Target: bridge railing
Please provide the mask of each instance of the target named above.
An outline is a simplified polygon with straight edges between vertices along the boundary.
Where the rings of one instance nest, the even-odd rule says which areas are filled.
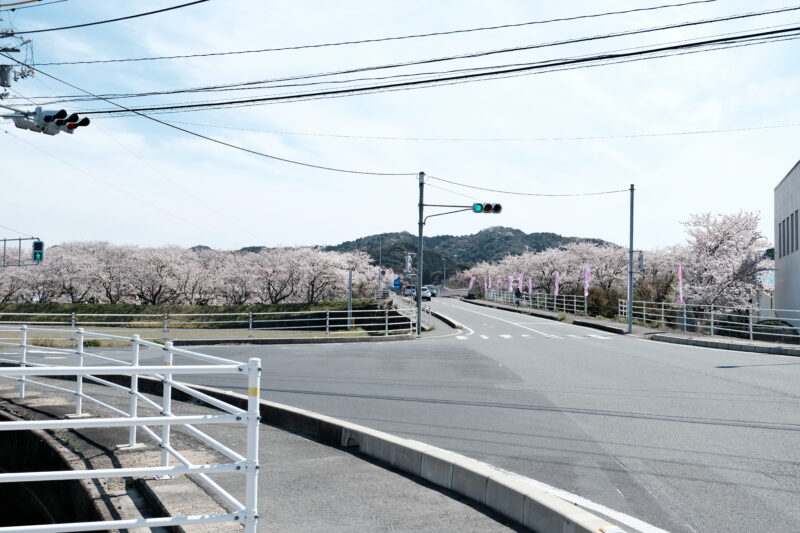
[[[541,292],[529,293],[522,293],[518,302],[513,292],[503,290],[489,289],[486,293],[485,299],[509,305],[515,305],[518,303],[521,307],[525,307],[553,311],[562,311],[568,313],[577,314],[582,313],[586,314],[586,299],[580,295],[576,295],[562,294],[557,296]]]
[[[360,310],[344,310],[256,313],[207,313],[117,314],[81,313],[0,313],[0,325],[13,325],[46,326],[53,335],[49,340],[66,338],[75,340],[71,333],[78,328],[89,328],[97,332],[127,335],[135,333],[145,340],[210,339],[261,338],[284,338],[318,336],[337,336],[346,337],[369,334],[390,334],[399,331],[404,332],[411,329],[407,317],[388,309]]]
[[[163,527],[228,522],[242,524],[246,533],[256,533],[258,520],[257,493],[259,435],[260,359],[252,358],[245,363],[177,348],[167,341],[164,345],[140,339],[137,334],[130,337],[115,336],[78,329],[74,331],[77,342],[75,349],[48,349],[72,358],[71,365],[54,366],[41,361],[39,348],[29,343],[30,333],[53,331],[24,325],[18,327],[0,326],[2,333],[17,333],[18,342],[0,341],[0,347],[16,351],[16,356],[5,353],[0,360],[5,366],[0,366],[0,379],[17,381],[19,398],[24,399],[30,386],[74,398],[74,418],[62,420],[0,421],[0,431],[128,427],[128,446],[136,447],[140,433],[161,450],[158,465],[128,468],[0,473],[0,483],[154,476],[160,477],[193,474],[202,479],[210,490],[235,511],[230,513],[89,522],[25,526],[25,532],[93,531],[139,527]],[[174,379],[174,375],[236,375],[245,383],[248,392],[247,409],[242,409],[202,393]],[[178,427],[225,457],[228,462],[196,465],[171,444],[172,430]],[[244,449],[237,452],[196,427],[204,424],[227,424],[244,432]],[[217,409],[201,416],[173,414],[172,390],[177,390]],[[87,340],[111,339],[128,343],[130,350],[127,358],[118,359],[87,351]],[[211,475],[224,472],[241,473],[244,487],[244,502],[240,501],[212,479]],[[127,405],[127,409],[120,409],[104,396],[105,400],[93,396],[83,387],[86,381],[99,384],[121,394],[119,405]],[[139,391],[139,377],[150,376],[161,383],[161,402],[154,401]],[[162,355],[160,365],[140,365],[140,349],[144,347],[158,349]],[[108,413],[110,417],[88,415],[84,408],[85,401]],[[41,380],[48,377],[75,378],[56,384]],[[19,531],[16,527],[0,527],[0,533]],[[151,410],[152,414],[142,415],[140,408]],[[123,376],[128,378],[114,379],[110,376]]]
[[[633,319],[647,325],[711,335],[720,335],[775,342],[800,343],[800,310],[768,309],[768,310],[751,307],[705,305],[660,302],[633,301],[631,314]],[[627,319],[627,300],[621,298],[618,302],[620,317]]]

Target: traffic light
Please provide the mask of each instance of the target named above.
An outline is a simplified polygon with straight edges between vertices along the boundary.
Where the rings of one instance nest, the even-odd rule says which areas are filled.
[[[474,203],[471,210],[475,213],[484,213],[497,214],[502,211],[502,206],[498,203],[494,204],[490,203]]]
[[[11,117],[17,128],[29,130],[44,133],[50,135],[55,135],[63,131],[67,133],[72,134],[76,128],[88,126],[91,121],[87,116],[82,119],[75,113],[68,115],[67,111],[62,109],[57,111],[51,110],[44,110],[38,106],[33,113],[27,113]]]
[[[45,250],[44,242],[40,240],[35,240],[32,244],[32,258],[34,262],[38,263],[42,261],[44,257],[44,248]]]

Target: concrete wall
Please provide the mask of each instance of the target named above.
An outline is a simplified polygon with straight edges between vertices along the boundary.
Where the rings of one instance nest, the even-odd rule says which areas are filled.
[[[800,161],[776,187],[774,194],[775,216],[775,257],[776,265],[774,303],[776,309],[791,309],[800,310],[800,219]],[[793,318],[797,318],[796,313]]]

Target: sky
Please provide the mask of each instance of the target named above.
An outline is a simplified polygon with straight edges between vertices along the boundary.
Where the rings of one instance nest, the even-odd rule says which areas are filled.
[[[53,136],[15,128],[11,120],[0,120],[0,178],[4,197],[0,208],[0,237],[37,236],[49,244],[87,240],[146,246],[203,244],[220,250],[252,246],[330,245],[377,233],[418,230],[419,172],[456,183],[426,179],[425,204],[469,205],[475,202],[500,202],[504,209],[499,215],[460,213],[428,219],[425,235],[469,235],[491,226],[603,239],[623,245],[628,244],[630,184],[635,184],[635,248],[647,250],[685,242],[683,223],[694,213],[760,212],[762,232],[772,241],[774,188],[800,158],[797,136],[800,120],[798,41],[786,41],[610,65],[346,97],[151,115],[205,136],[262,153],[315,165],[403,176],[347,174],[300,166],[230,148],[171,128],[140,116],[92,116],[91,126]],[[38,74],[13,83],[4,104],[30,111],[41,98],[84,94],[54,77],[95,95],[147,92],[271,79],[531,45],[793,6],[784,2],[721,0],[643,12],[412,39],[200,58],[78,65],[47,65],[43,63],[207,53],[322,44],[547,20],[677,3],[682,0],[614,1],[459,0],[386,2],[356,0],[291,2],[267,0],[213,0],[176,10],[102,25],[30,34]],[[338,80],[559,59],[800,23],[800,11],[404,68],[338,76]],[[1,14],[0,27],[23,32],[116,18],[182,4],[190,0],[144,0],[136,2],[69,0]],[[145,106],[294,92],[297,86],[233,92],[166,95],[111,100],[125,106]],[[48,104],[44,108],[74,112],[115,108],[106,100]],[[464,186],[537,194],[579,194],[621,190],[626,192],[587,196],[528,196],[485,191]],[[425,215],[453,209],[426,207]],[[342,85],[312,85],[320,90]]]

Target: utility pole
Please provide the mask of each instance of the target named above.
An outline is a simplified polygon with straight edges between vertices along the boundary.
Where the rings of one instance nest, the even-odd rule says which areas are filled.
[[[633,287],[633,269],[634,225],[634,184],[630,184],[630,218],[629,241],[628,283],[627,316],[627,333],[631,335],[632,331],[633,319],[632,315]]]
[[[348,301],[347,324],[347,329],[350,330],[352,329],[352,275],[353,269],[349,267],[348,272]]]
[[[418,225],[419,229],[418,252],[418,274],[416,295],[417,299],[417,316],[416,333],[417,337],[421,336],[422,300],[422,293],[421,289],[423,282],[423,237],[424,219],[423,215],[424,205],[424,191],[425,173],[420,171],[418,176],[419,180],[419,216]]]
[[[442,287],[444,290],[446,283],[446,258],[443,257],[443,266],[442,283]]]

